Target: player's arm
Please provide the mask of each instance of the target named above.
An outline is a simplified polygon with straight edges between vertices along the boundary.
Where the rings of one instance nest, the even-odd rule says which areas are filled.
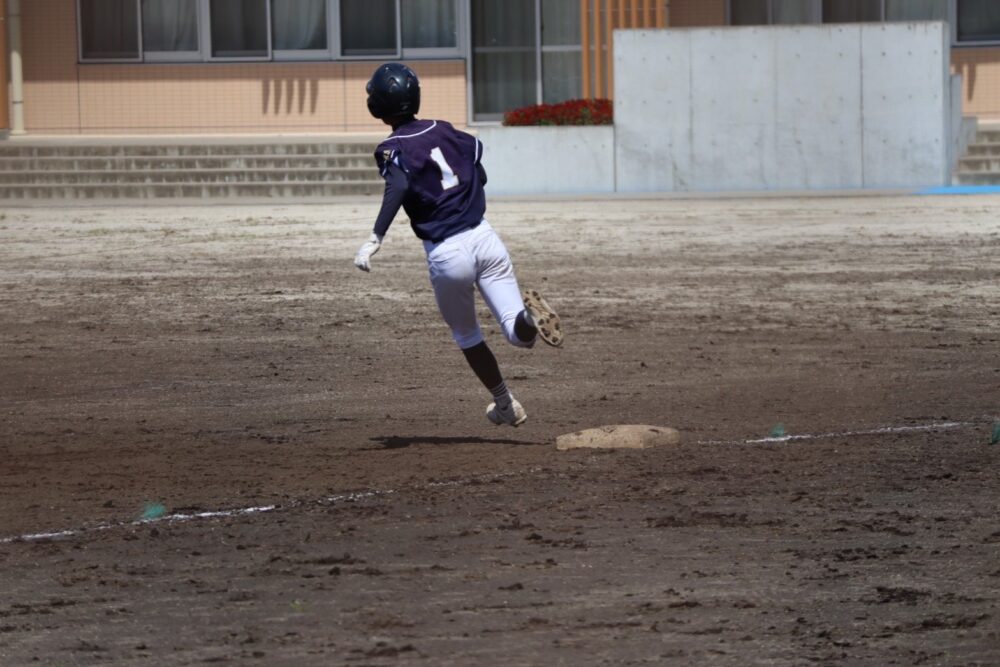
[[[392,222],[402,205],[409,183],[406,173],[397,165],[393,163],[387,163],[383,171],[383,176],[385,180],[385,188],[381,207],[376,220],[373,231],[368,241],[363,244],[356,254],[354,261],[355,266],[364,271],[370,271],[370,259],[380,248],[382,241]]]

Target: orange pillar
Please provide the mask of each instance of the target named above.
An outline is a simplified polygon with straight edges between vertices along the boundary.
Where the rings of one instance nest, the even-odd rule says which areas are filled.
[[[591,61],[590,57],[591,47],[591,43],[589,29],[589,12],[590,0],[580,0],[581,28],[582,56],[582,76],[583,88],[582,92],[583,98],[588,99],[592,98],[591,89]]]
[[[607,88],[604,97],[608,99],[613,98],[613,41],[614,19],[614,0],[607,0],[606,31],[606,64]]]
[[[9,78],[6,9],[6,0],[0,0],[0,134],[10,130],[9,96],[8,94]]]
[[[593,18],[594,28],[593,32],[594,36],[595,56],[594,60],[595,78],[595,97],[602,97],[603,88],[602,65],[602,47],[601,24],[601,15],[603,0],[594,0],[594,13]]]

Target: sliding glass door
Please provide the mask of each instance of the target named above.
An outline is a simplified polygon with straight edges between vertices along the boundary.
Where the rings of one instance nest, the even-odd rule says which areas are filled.
[[[471,27],[472,47],[471,72],[474,121],[493,121],[502,119],[504,112],[528,105],[559,102],[580,97],[582,88],[579,0],[471,0]]]

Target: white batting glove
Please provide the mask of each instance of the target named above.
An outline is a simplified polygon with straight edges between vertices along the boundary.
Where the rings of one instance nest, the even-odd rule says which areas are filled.
[[[377,253],[381,246],[382,238],[373,232],[368,240],[359,248],[354,259],[354,265],[359,269],[366,272],[370,272],[370,261],[372,256]]]

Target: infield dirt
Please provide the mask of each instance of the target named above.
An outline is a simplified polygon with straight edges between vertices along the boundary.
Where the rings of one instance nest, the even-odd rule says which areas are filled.
[[[852,198],[494,201],[487,215],[510,249],[522,286],[537,287],[560,313],[567,336],[564,349],[514,350],[483,313],[487,337],[530,420],[520,429],[493,427],[483,416],[489,397],[469,371],[437,313],[419,244],[400,218],[367,275],[350,263],[370,229],[378,201],[365,198],[322,205],[7,209],[0,221],[0,665],[331,665],[748,664],[1000,665],[1000,445],[989,444],[1000,407],[1000,198]],[[681,445],[642,451],[555,451],[558,434],[618,423],[663,424],[682,431]],[[168,517],[137,525],[147,503],[162,503]],[[833,434],[813,439],[762,441],[779,426],[789,435]],[[199,518],[194,513],[264,507],[269,511]],[[63,530],[71,534],[43,539],[24,536]],[[888,427],[913,429],[848,435]]]

